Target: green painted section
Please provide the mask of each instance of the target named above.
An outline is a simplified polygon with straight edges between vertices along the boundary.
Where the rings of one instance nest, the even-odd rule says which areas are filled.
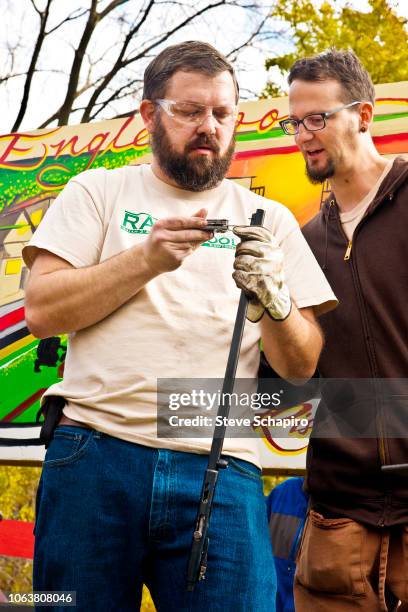
[[[62,156],[57,159],[50,157],[46,159],[39,169],[22,169],[2,168],[0,174],[0,213],[6,210],[12,203],[25,201],[40,194],[47,198],[47,194],[54,195],[60,191],[70,178],[88,169],[89,161],[91,154],[84,154],[77,157],[66,155]],[[106,153],[100,152],[91,164],[92,168],[104,167],[109,168],[116,168],[127,164],[148,152],[147,148],[143,150],[132,149],[127,151],[114,153],[110,151]],[[42,174],[42,181],[47,183],[50,188],[46,190],[36,181],[40,170]],[[33,165],[35,160],[26,160],[26,165]],[[57,164],[65,169],[52,167]],[[49,172],[43,169],[51,167]],[[51,185],[56,185],[54,190]]]
[[[404,118],[408,117],[408,112],[404,112],[406,113],[389,114],[383,115],[378,115],[374,117],[374,122],[384,121],[387,120]]]
[[[19,229],[24,227],[28,227],[28,224],[16,224],[18,225],[14,225],[0,226],[0,231],[3,230],[8,230]]]
[[[0,377],[3,370],[3,368],[6,366],[13,360],[19,357],[23,354],[33,349],[34,348],[35,350],[37,346],[39,341],[37,340],[36,340],[31,343],[15,351],[6,357],[0,360]]]
[[[243,133],[238,133],[236,137],[236,141],[240,142],[269,139],[284,136],[284,131],[280,128],[274,128],[268,131],[259,133],[254,131]]]
[[[0,386],[1,390],[0,405],[0,420],[33,395],[40,389],[48,387],[58,381],[58,365],[54,367],[40,365],[40,372],[34,372],[34,363],[37,357],[37,350],[38,340],[20,349],[19,349],[0,362]],[[38,400],[28,408],[11,422],[15,423],[22,423],[35,422],[35,417],[40,405]],[[61,336],[61,343],[62,347],[66,347],[67,341],[65,336]],[[57,354],[61,357],[64,353],[63,348],[59,348]]]

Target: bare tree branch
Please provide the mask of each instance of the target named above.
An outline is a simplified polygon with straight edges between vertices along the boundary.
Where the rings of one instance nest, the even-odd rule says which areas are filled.
[[[38,59],[46,34],[45,30],[49,14],[50,7],[52,0],[47,0],[46,6],[43,12],[39,12],[33,0],[30,0],[40,16],[40,28],[34,48],[33,53],[27,73],[27,75],[24,86],[22,99],[17,117],[12,128],[13,132],[17,131],[26,112],[31,85]]]
[[[17,54],[19,49],[21,46],[21,42],[23,38],[23,35],[21,31],[21,23],[16,25],[17,39],[13,44],[8,40],[5,45],[7,49],[8,55],[8,60],[10,61],[10,65],[8,69],[9,73],[13,73]]]
[[[78,84],[80,71],[85,53],[87,47],[98,20],[98,15],[96,10],[97,6],[97,0],[91,0],[91,5],[88,13],[88,17],[79,45],[75,53],[74,58],[69,77],[65,98],[60,108],[57,112],[58,121],[58,125],[64,125],[68,123],[68,121]]]
[[[11,74],[4,77],[0,77],[0,84],[4,83],[11,79],[27,75],[27,71],[24,72]],[[65,74],[63,70],[51,69],[35,69],[32,74],[43,73]]]
[[[113,92],[109,98],[103,101],[96,103],[95,108],[98,107],[95,113],[93,113],[90,119],[92,121],[96,118],[99,113],[107,107],[114,102],[119,101],[133,95],[142,88],[131,89],[123,94],[122,91],[138,83],[141,86],[144,80],[140,79],[135,79],[132,81],[130,81],[121,87],[113,91]],[[86,106],[79,106],[72,109],[72,113],[83,111],[85,110]],[[131,111],[132,115],[136,111]]]
[[[162,44],[176,32],[183,28],[189,23],[206,12],[216,7],[227,4],[227,0],[220,0],[213,4],[209,4],[194,13],[156,39],[156,41],[149,46],[142,49],[139,53],[132,57],[127,59],[123,59],[126,49],[132,37],[140,28],[154,4],[154,0],[150,0],[149,4],[142,19],[126,38],[121,51],[114,65],[98,88],[96,88],[82,117],[82,122],[86,122],[90,120],[91,116],[91,110],[97,101],[98,97],[107,86],[116,74],[123,68],[145,56],[148,52]]]
[[[37,129],[42,129],[46,127],[51,124],[51,123],[57,119],[58,119],[60,110],[58,109],[55,113],[46,119]]]
[[[12,79],[17,77],[26,76],[27,74],[27,72],[25,70],[24,72],[11,74],[7,75],[4,77],[0,77],[0,84],[5,83]]]
[[[98,108],[90,117],[91,121],[95,119],[99,113],[103,111],[108,105],[114,101],[127,97],[134,92],[129,92],[124,95],[122,95],[123,90],[130,87],[136,83],[143,84],[143,80],[139,78],[128,82],[124,85],[115,90],[111,95],[111,96],[104,101],[97,103]]]
[[[58,125],[64,125],[68,123],[70,113],[71,113],[73,103],[75,99],[79,81],[79,77],[85,53],[93,33],[98,23],[117,7],[129,1],[130,0],[112,0],[106,8],[99,14],[97,11],[98,0],[91,0],[91,5],[89,9],[87,21],[79,44],[76,50],[68,82],[66,94],[65,98],[61,106],[55,114],[50,118],[46,120],[45,124],[47,125],[56,118],[58,118]]]
[[[129,0],[112,0],[112,2],[100,13],[98,15],[99,20],[103,19],[111,12],[116,8],[121,5],[127,2]]]
[[[46,32],[46,35],[50,35],[62,26],[69,22],[79,18],[83,16],[87,13],[87,9],[83,10],[77,9],[79,10],[75,11],[69,15],[60,22],[55,26]]]
[[[100,95],[114,77],[124,65],[123,58],[126,52],[128,46],[132,39],[139,30],[147,18],[155,3],[155,0],[149,0],[147,7],[144,10],[140,18],[130,30],[126,36],[118,56],[111,70],[106,75],[102,82],[95,90],[90,99],[82,117],[82,122],[87,122],[90,118],[91,111]]]
[[[210,4],[196,12],[195,14],[187,18],[172,29],[167,32],[160,37],[156,42],[145,48],[135,56],[123,62],[123,66],[126,66],[138,60],[147,55],[150,51],[158,46],[170,38],[173,34],[204,13],[216,7],[229,4],[228,0],[220,0],[214,4]]]
[[[236,47],[227,54],[226,57],[232,60],[236,59],[238,52],[247,47],[255,40],[263,28],[265,24],[268,19],[268,16],[265,16],[259,24],[255,31],[251,33],[251,35],[243,43]]]
[[[59,64],[67,78],[59,79],[59,93],[62,88],[62,101],[58,101],[58,108],[50,108],[48,117],[44,119],[39,127],[44,128],[52,124],[65,125],[73,118],[85,122],[118,113],[126,112],[126,104],[132,105],[139,95],[142,83],[142,71],[147,62],[171,41],[178,40],[178,33],[189,32],[189,38],[202,37],[202,33],[208,31],[215,40],[218,34],[224,36],[226,31],[222,27],[228,11],[237,11],[239,29],[243,21],[240,11],[245,15],[245,25],[234,34],[234,27],[230,27],[226,56],[232,61],[237,61],[245,48],[254,47],[259,43],[268,44],[266,6],[256,0],[141,0],[134,2],[127,0],[87,0],[78,8],[67,10],[65,18],[55,11],[59,0],[19,0],[33,7],[38,26],[31,59],[27,70],[22,69],[21,56],[26,50],[27,35],[22,28],[23,36],[16,44],[19,30],[9,37],[13,42],[8,45],[8,60],[3,65],[0,86],[21,79],[24,86],[20,108],[12,129],[16,131],[28,117],[28,103],[31,99],[30,92],[40,73],[47,66],[53,68],[53,42],[61,39],[74,50],[72,60],[69,52]],[[46,40],[51,53],[43,55]],[[38,64],[46,56],[47,65]],[[26,13],[32,21],[33,11]],[[24,9],[21,13],[25,27]],[[49,95],[48,100],[52,103],[53,97]],[[13,93],[11,85],[7,92]],[[15,3],[10,3],[10,12]],[[217,13],[223,7],[225,12]]]
[[[31,3],[33,7],[40,17],[41,17],[42,13],[41,12],[36,5],[34,1],[35,0],[30,0]]]

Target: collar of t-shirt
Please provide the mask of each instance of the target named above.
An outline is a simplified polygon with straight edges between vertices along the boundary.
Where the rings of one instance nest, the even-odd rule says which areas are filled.
[[[356,206],[352,210],[345,212],[340,212],[340,219],[344,231],[348,239],[351,240],[355,229],[360,221],[363,217],[368,207],[373,200],[381,184],[392,167],[392,160],[387,160],[387,163],[382,173],[372,188]]]

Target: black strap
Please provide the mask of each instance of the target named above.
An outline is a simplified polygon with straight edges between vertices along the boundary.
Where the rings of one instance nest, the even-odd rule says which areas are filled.
[[[62,416],[63,412],[63,408],[66,402],[64,398],[59,396],[47,396],[36,415],[36,425],[41,425],[40,433],[38,438],[8,438],[0,437],[0,446],[6,447],[27,446],[39,446],[44,445],[47,449],[54,435],[54,431]],[[44,420],[42,424],[40,422],[42,416]],[[8,424],[11,428],[14,424]]]
[[[54,432],[63,414],[63,409],[66,403],[64,398],[60,396],[47,396],[45,399],[37,414],[36,419],[37,423],[39,423],[42,415],[45,418],[40,432],[40,440],[43,445],[44,443],[46,450],[53,438]]]

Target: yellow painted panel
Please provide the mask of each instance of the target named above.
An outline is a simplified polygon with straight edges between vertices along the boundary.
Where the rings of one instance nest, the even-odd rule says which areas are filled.
[[[36,228],[39,224],[41,220],[43,213],[44,212],[40,209],[38,209],[29,216],[31,216],[31,220]]]
[[[5,270],[5,274],[7,275],[11,275],[18,274],[21,272],[22,264],[22,260],[20,259],[11,259],[6,262]]]
[[[22,348],[35,341],[37,339],[32,335],[30,334],[25,337],[20,339],[9,345],[0,350],[0,360],[10,355],[14,352]]]

